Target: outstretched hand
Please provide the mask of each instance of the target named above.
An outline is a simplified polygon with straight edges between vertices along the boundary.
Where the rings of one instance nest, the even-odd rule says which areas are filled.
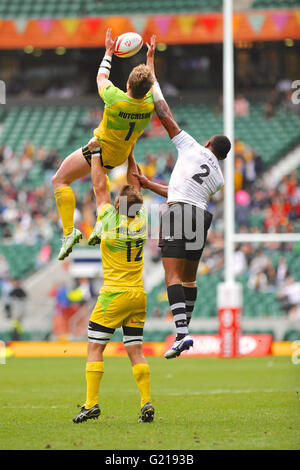
[[[146,43],[147,49],[147,64],[150,68],[155,78],[154,63],[154,57],[156,45],[156,36],[154,35],[152,35],[150,39],[150,43]]]
[[[108,53],[112,55],[114,53],[116,42],[118,37],[116,36],[114,40],[112,37],[112,29],[110,28],[108,28],[106,32],[106,36],[105,43],[106,53]]]
[[[137,178],[139,181],[142,188],[147,188],[148,186],[149,181],[147,177],[143,174],[138,164],[137,167],[138,172],[133,172],[133,176]]]
[[[146,43],[148,51],[147,52],[147,58],[154,57],[155,50],[156,46],[156,36],[154,35],[152,35],[150,39],[150,43]]]

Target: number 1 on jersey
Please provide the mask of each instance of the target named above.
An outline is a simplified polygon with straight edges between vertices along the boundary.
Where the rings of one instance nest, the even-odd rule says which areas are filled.
[[[129,130],[125,138],[125,141],[128,141],[130,138],[134,130],[135,126],[136,123],[134,122],[130,122],[129,125]]]

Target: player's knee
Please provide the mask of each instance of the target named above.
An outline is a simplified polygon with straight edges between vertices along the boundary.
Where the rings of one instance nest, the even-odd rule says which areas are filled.
[[[54,189],[56,189],[60,187],[65,184],[69,184],[67,182],[63,176],[64,175],[61,175],[59,171],[52,177],[52,184]]]
[[[57,174],[56,172],[54,176],[52,176],[52,185],[55,190],[59,185],[59,179],[57,175]]]
[[[142,348],[142,342],[141,340],[140,344],[137,344],[129,346],[125,344],[125,346],[128,356],[130,360],[133,365],[141,363],[145,360]]]
[[[180,274],[175,272],[176,273],[169,272],[165,274],[165,278],[167,287],[168,287],[175,284],[180,284],[182,281]]]
[[[102,343],[98,342],[94,342],[89,340],[88,343],[88,358],[87,356],[88,361],[97,361],[102,360],[102,355],[107,343],[107,342]]]

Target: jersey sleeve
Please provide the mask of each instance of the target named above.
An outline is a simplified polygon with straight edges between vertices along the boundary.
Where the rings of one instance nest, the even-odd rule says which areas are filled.
[[[154,101],[152,91],[150,90],[146,95],[145,101],[154,105]]]
[[[183,130],[181,130],[176,136],[171,139],[177,149],[182,149],[190,146],[196,143],[197,143],[195,139],[186,132]]]
[[[102,99],[103,100],[106,107],[108,107],[112,106],[115,102],[119,100],[118,97],[120,90],[110,82],[105,85],[99,90],[99,94]]]

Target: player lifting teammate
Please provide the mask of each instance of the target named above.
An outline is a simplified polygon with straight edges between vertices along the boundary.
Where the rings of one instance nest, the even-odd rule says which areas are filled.
[[[206,209],[208,201],[212,195],[223,187],[224,179],[218,162],[225,159],[231,147],[229,139],[223,135],[216,135],[210,138],[205,146],[200,145],[196,140],[178,126],[163,96],[156,80],[152,88],[156,112],[178,151],[178,157],[169,182],[168,186],[157,184],[150,181],[143,175],[138,175],[142,186],[167,197],[168,208],[161,218],[161,229],[160,244],[163,264],[164,268],[169,302],[176,327],[177,336],[172,348],[165,353],[166,358],[173,358],[178,356],[193,345],[193,341],[188,332],[188,328],[197,295],[196,276],[199,263],[204,247],[208,230],[211,224],[212,216]],[[154,65],[155,38],[152,37],[148,52],[148,63],[155,78]]]
[[[64,236],[58,259],[62,260],[69,255],[75,243],[78,243],[82,236],[81,232],[74,227],[75,198],[70,184],[74,181],[89,174],[91,170],[91,155],[99,156],[104,172],[108,173],[111,169],[124,163],[127,159],[133,146],[150,121],[154,110],[153,98],[150,90],[153,84],[153,77],[151,71],[147,65],[143,64],[135,67],[130,74],[127,83],[126,93],[114,86],[109,79],[112,57],[115,48],[116,38],[112,40],[112,32],[110,28],[107,30],[105,43],[106,51],[98,71],[97,80],[98,91],[105,104],[103,118],[98,128],[94,130],[94,136],[86,146],[75,151],[64,160],[52,180],[57,207],[62,223]],[[89,240],[89,244],[95,244],[99,239],[96,226]]]
[[[88,328],[88,354],[86,367],[87,394],[85,403],[73,421],[79,423],[99,416],[98,394],[101,380],[104,371],[103,352],[116,328],[123,327],[123,341],[132,365],[132,371],[141,395],[141,412],[139,422],[153,422],[154,412],[150,397],[150,373],[148,365],[142,351],[143,330],[146,312],[146,295],[143,285],[142,275],[143,267],[143,251],[147,230],[147,220],[140,191],[139,181],[131,175],[136,168],[132,153],[128,161],[127,180],[129,184],[122,187],[118,196],[115,201],[115,207],[111,203],[110,196],[106,188],[105,174],[101,165],[99,157],[92,156],[92,174],[100,225],[102,262],[104,283],[94,309],[91,315]]]

